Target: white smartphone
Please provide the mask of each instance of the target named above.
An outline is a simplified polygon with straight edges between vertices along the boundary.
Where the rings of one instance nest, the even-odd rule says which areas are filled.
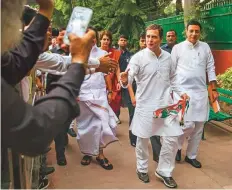
[[[87,8],[83,7],[75,7],[73,11],[67,27],[66,30],[66,32],[64,36],[64,43],[68,45],[70,45],[69,38],[68,40],[68,35],[71,33],[73,33],[80,37],[82,37],[85,33],[88,27],[90,21],[92,17],[93,12],[92,9]]]

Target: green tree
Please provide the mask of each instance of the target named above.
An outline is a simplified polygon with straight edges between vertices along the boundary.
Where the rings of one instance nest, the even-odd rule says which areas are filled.
[[[179,15],[182,11],[183,13],[183,9],[182,0],[176,0],[176,15]]]
[[[203,15],[201,13],[203,9],[204,6],[208,3],[212,2],[212,0],[207,0],[203,1],[197,0],[188,0],[190,1],[186,1],[188,2],[184,4],[184,18],[185,26],[189,20],[194,19],[198,21],[202,24],[203,28],[201,32],[201,37],[200,39],[204,41],[207,37],[208,34],[214,31],[214,27],[207,22],[207,20],[203,19]],[[185,35],[185,31],[184,30],[183,35]]]
[[[109,0],[55,0],[55,6],[54,15],[52,20],[53,26],[58,28],[67,26],[72,10],[76,6],[81,6],[90,7],[93,11],[93,16],[90,25],[96,27],[99,31],[104,29],[109,30],[113,33],[113,38],[115,44],[120,34],[123,34],[128,36],[131,47],[135,49],[138,43],[139,34],[144,30],[145,26],[145,22],[148,17],[153,18],[159,18],[165,15],[164,8],[168,6],[172,0]]]
[[[172,16],[176,14],[176,4],[175,3],[171,3],[171,4],[167,6],[164,10],[164,13],[169,16]]]
[[[120,34],[124,34],[124,35],[128,36],[130,43],[133,48],[133,42],[134,40],[138,40],[140,33],[144,30],[145,26],[144,20],[145,21],[146,20],[146,16],[144,12],[140,10],[136,3],[130,0],[116,0],[112,1],[104,0],[98,0],[93,8],[95,13],[94,14],[93,19],[91,23],[97,28],[101,30],[104,29],[110,30],[113,34],[113,40],[115,44]]]
[[[140,6],[143,11],[147,14],[148,20],[153,20],[161,18],[166,17],[169,15],[165,14],[164,9],[173,1],[171,0],[144,0],[141,4]]]

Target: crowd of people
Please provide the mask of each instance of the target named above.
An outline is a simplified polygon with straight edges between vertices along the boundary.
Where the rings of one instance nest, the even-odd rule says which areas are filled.
[[[48,186],[46,175],[54,172],[54,167],[46,167],[46,153],[50,151],[49,145],[54,139],[56,154],[57,164],[64,167],[67,163],[65,152],[65,148],[68,143],[68,134],[76,139],[83,157],[81,161],[81,165],[89,165],[94,157],[102,168],[109,170],[113,170],[113,165],[102,151],[111,143],[119,141],[116,134],[117,127],[120,123],[120,107],[128,107],[129,128],[128,126],[130,144],[135,148],[137,167],[136,172],[140,180],[146,183],[150,181],[148,173],[148,143],[150,138],[153,151],[153,158],[158,164],[155,174],[168,188],[176,188],[177,184],[172,176],[176,161],[181,161],[181,151],[184,140],[188,138],[188,144],[185,161],[194,167],[198,168],[202,167],[201,163],[196,159],[204,124],[208,119],[209,107],[206,77],[212,87],[214,101],[218,96],[216,89],[216,79],[214,61],[209,45],[199,40],[202,27],[198,21],[193,20],[189,21],[186,27],[186,40],[177,44],[177,32],[172,29],[166,32],[166,44],[161,46],[164,32],[161,26],[154,24],[148,26],[138,39],[140,48],[135,54],[128,50],[128,37],[122,34],[118,40],[118,49],[112,47],[113,40],[111,31],[97,31],[94,27],[89,27],[85,35],[81,38],[73,34],[69,35],[70,47],[63,43],[65,28],[60,29],[57,35],[53,35],[51,20],[53,13],[54,4],[53,0],[37,0],[39,7],[38,11],[25,7],[23,2],[19,0],[1,1],[2,9],[2,40],[1,44],[2,68],[1,78],[2,92],[2,153],[6,153],[7,148],[11,148],[15,152],[31,156],[42,155],[40,189]],[[178,114],[171,114],[164,118],[154,118],[154,111],[176,104],[180,100],[189,101],[189,110],[184,116],[184,125],[180,126]],[[44,92],[43,96],[37,97],[33,106],[28,104],[30,88],[28,77],[33,71],[35,75],[37,92]],[[15,89],[18,83],[21,89],[19,94]],[[20,14],[23,13],[23,26],[22,28]],[[4,171],[4,163],[2,163],[2,171]],[[72,128],[77,127],[77,132]],[[15,20],[10,23],[9,19]]]

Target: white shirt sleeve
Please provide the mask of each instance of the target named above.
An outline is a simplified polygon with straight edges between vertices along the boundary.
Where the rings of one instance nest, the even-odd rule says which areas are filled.
[[[209,45],[208,47],[208,51],[207,49],[208,53],[207,64],[206,71],[207,69],[208,78],[209,82],[214,81],[216,81],[215,67],[214,63],[214,59],[211,51]]]
[[[49,53],[45,52],[41,54],[38,59],[35,66],[36,68],[45,71],[43,72],[48,72],[48,73],[52,71],[53,73],[54,71],[61,72],[66,72],[67,70],[68,65],[72,64],[71,63],[71,57],[69,56],[64,56],[54,53]]]
[[[128,77],[128,83],[125,87],[122,83],[120,79],[120,83],[122,87],[123,88],[127,88],[128,86],[128,84],[132,84],[133,81],[135,76],[138,75],[141,63],[139,65],[140,58],[139,60],[140,56],[141,55],[137,54],[133,56],[130,61],[127,67],[126,71],[128,71],[129,68]]]
[[[182,90],[180,83],[179,85],[176,77],[177,74],[176,71],[179,57],[177,49],[178,47],[181,48],[177,45],[175,45],[172,50],[171,55],[171,63],[170,78],[170,82],[172,90],[178,94],[180,96],[184,94],[185,93],[183,89]]]
[[[67,71],[68,66],[71,64],[71,56],[63,56],[59,54],[53,53],[49,53],[45,52],[41,54],[40,55],[36,63],[35,67],[44,71],[45,72],[52,73],[56,70],[56,74],[61,73],[61,74]],[[88,64],[90,68],[98,68],[100,64],[100,60],[99,62],[98,58],[89,58]]]
[[[88,62],[88,66],[91,68],[98,68],[100,64],[100,62],[98,58],[89,58]]]

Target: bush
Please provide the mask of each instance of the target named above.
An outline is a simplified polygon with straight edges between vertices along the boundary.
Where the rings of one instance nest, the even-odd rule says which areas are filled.
[[[232,91],[232,67],[228,69],[227,69],[225,73],[217,76],[217,79],[219,87],[224,89]],[[231,115],[232,113],[232,105],[227,104],[224,102],[219,102],[220,106],[222,110],[222,111],[226,112],[226,113]],[[231,119],[226,121],[225,121],[228,125],[232,126],[232,121]],[[227,97],[232,99],[232,97],[227,96]]]
[[[225,73],[217,76],[217,79],[219,87],[227,90],[231,90],[232,92],[232,67],[228,69],[227,69]]]

